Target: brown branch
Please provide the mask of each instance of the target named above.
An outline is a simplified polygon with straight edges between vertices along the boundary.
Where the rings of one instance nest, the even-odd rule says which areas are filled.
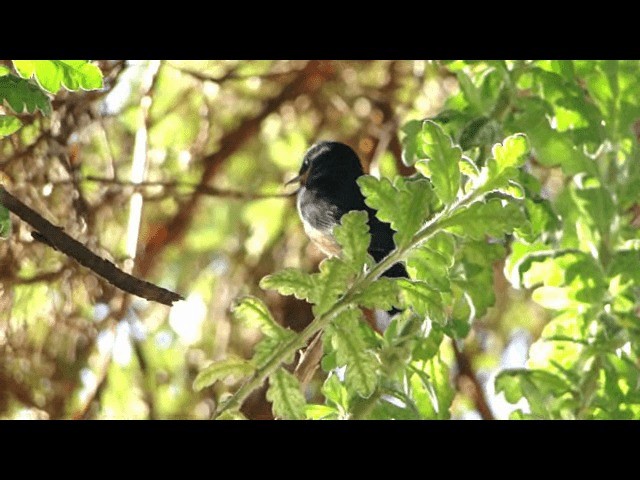
[[[82,265],[90,269],[120,289],[138,296],[170,306],[174,302],[183,298],[179,295],[149,282],[139,279],[119,269],[112,263],[96,255],[79,242],[68,235],[60,228],[52,224],[36,212],[27,206],[0,186],[0,203],[35,229],[40,236],[46,243],[78,261]]]
[[[489,406],[482,387],[471,365],[470,360],[466,354],[458,348],[455,340],[452,340],[453,349],[458,367],[457,384],[459,384],[462,376],[469,380],[470,386],[469,391],[467,392],[474,402],[477,409],[483,420],[494,420],[495,418]]]
[[[283,72],[269,72],[262,74],[254,74],[250,75],[238,74],[235,68],[233,68],[221,76],[217,77],[201,72],[196,71],[186,68],[177,66],[169,63],[168,65],[182,73],[190,76],[202,82],[207,81],[218,83],[223,83],[229,80],[246,80],[252,78],[259,78],[263,80],[278,80],[289,77],[293,74],[300,71],[298,70],[291,70]]]
[[[256,193],[222,189],[201,184],[175,181],[150,181],[134,182],[112,178],[93,176],[86,176],[80,180],[85,181],[131,187],[137,190],[146,187],[163,187],[168,189],[187,188],[206,196],[211,196],[243,200],[254,200],[274,198],[287,198],[295,195],[297,191],[289,193],[281,194]],[[59,184],[69,183],[69,181],[63,181],[59,182],[54,183]]]
[[[201,160],[205,167],[200,181],[200,185],[206,186],[216,174],[218,170],[225,161],[249,141],[258,131],[263,120],[269,115],[280,107],[283,103],[294,99],[301,94],[315,92],[334,72],[331,64],[319,61],[310,61],[303,69],[298,72],[292,81],[285,85],[280,94],[267,101],[261,111],[253,117],[246,120],[237,127],[228,133],[221,139],[219,148],[216,152],[206,156]],[[157,257],[162,253],[167,246],[181,238],[189,227],[195,211],[199,204],[201,195],[197,190],[192,197],[183,204],[177,214],[156,230],[161,235],[152,234],[136,264],[137,272],[145,276],[153,266]]]
[[[303,389],[304,390],[309,382],[313,377],[321,361],[323,354],[322,332],[319,332],[310,343],[305,351],[303,352],[295,369],[294,374],[298,379]]]

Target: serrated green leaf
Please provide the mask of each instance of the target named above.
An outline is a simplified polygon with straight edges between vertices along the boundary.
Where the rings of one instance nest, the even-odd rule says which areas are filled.
[[[437,123],[428,120],[423,123],[422,131],[420,137],[422,141],[421,147],[427,159],[416,162],[416,169],[431,180],[436,194],[446,206],[456,198],[460,185],[461,176],[459,166],[462,154],[460,147],[454,145],[451,139]]]
[[[94,90],[102,88],[103,83],[102,74],[99,68],[87,61],[71,60],[14,60],[13,64],[20,76],[27,79],[33,76],[44,89],[51,93],[57,93],[62,86],[69,90],[74,91],[79,89],[88,90]]]
[[[368,219],[367,213],[363,211],[351,211],[344,215],[341,220],[341,224],[335,227],[333,231],[333,235],[341,247],[341,256],[352,268],[357,273],[361,272],[365,263],[367,256],[367,252],[371,239],[369,232]]]
[[[245,296],[237,301],[233,307],[232,312],[235,318],[251,327],[259,328],[265,336],[280,338],[285,334],[286,329],[277,323],[272,316],[267,306],[261,300],[256,297],[250,296]]]
[[[414,180],[408,180],[398,177],[393,185],[385,177],[379,180],[374,177],[366,175],[358,178],[358,183],[365,198],[365,203],[370,207],[377,210],[376,216],[384,222],[390,223],[392,228],[396,231],[394,235],[394,241],[398,247],[405,247],[414,235],[421,227],[429,216],[432,197],[432,191],[428,182],[422,179]]]
[[[0,76],[0,103],[4,101],[17,113],[21,113],[26,110],[29,113],[34,113],[38,108],[43,114],[48,115],[51,109],[49,98],[40,88],[23,79],[10,74],[8,75]]]
[[[335,319],[325,332],[326,337],[336,351],[338,366],[346,366],[345,379],[345,385],[349,391],[353,391],[362,397],[367,398],[372,394],[378,383],[378,372],[379,364],[374,354],[368,347],[362,328],[368,328],[360,322],[361,311],[352,309],[344,312]]]
[[[274,354],[284,343],[289,342],[292,338],[296,336],[296,333],[287,329],[280,336],[274,337],[269,337],[267,336],[260,340],[254,347],[254,354],[251,361],[257,368],[261,368],[269,362]],[[291,363],[294,359],[295,353],[290,356],[291,357],[284,358],[282,363],[287,364]]]
[[[287,268],[273,274],[268,275],[261,279],[260,283],[260,287],[265,290],[275,290],[284,295],[293,295],[299,299],[309,299],[314,286],[314,282],[312,276],[297,269]]]
[[[422,369],[410,376],[410,385],[413,398],[422,418],[427,419],[446,419],[450,418],[450,413],[449,409],[455,395],[455,392],[451,384],[449,370],[448,366],[441,360],[439,354],[423,364]]]
[[[525,224],[514,229],[514,231],[519,237],[524,239],[531,243],[538,239],[541,235],[549,235],[559,228],[560,222],[549,201],[545,200],[533,200],[527,197],[524,201],[525,211],[528,220]]]
[[[353,270],[345,262],[338,258],[330,258],[322,261],[319,267],[320,272],[313,275],[314,288],[310,293],[309,299],[314,304],[313,309],[314,315],[318,316],[329,310],[346,290],[350,279],[353,279]]]
[[[403,148],[402,151],[402,161],[407,166],[413,165],[418,158],[419,146],[419,142],[418,135],[422,128],[422,121],[418,120],[411,120],[402,127],[402,131],[405,135],[402,141]]]
[[[501,173],[506,169],[512,167],[516,168],[522,166],[525,162],[530,149],[526,136],[519,133],[505,138],[502,143],[498,143],[493,146],[492,151],[493,158],[488,162],[490,173],[492,177]]]
[[[534,369],[530,370],[524,369],[511,369],[500,372],[497,376],[495,382],[496,393],[503,392],[508,402],[517,403],[522,397],[526,398],[529,404],[533,418],[571,418],[572,411],[575,407],[575,398],[572,394],[572,387],[560,377],[546,370]]]
[[[478,240],[483,238],[487,235],[495,237],[500,237],[507,233],[512,232],[514,228],[521,226],[526,220],[521,208],[513,202],[507,202],[504,205],[502,200],[498,199],[492,199],[485,203],[481,202],[476,202],[466,208],[460,210],[449,218],[442,222],[442,228],[460,237],[468,237]]]
[[[486,117],[480,117],[470,120],[464,127],[459,138],[459,143],[462,150],[468,150],[473,147],[480,147],[492,144],[499,140],[501,132],[501,126],[496,120]]]
[[[575,188],[569,189],[583,219],[593,226],[594,224],[601,233],[606,235],[609,231],[614,220],[614,216],[616,213],[616,208],[613,202],[611,194],[607,188],[597,186],[593,186],[581,189]]]
[[[241,378],[252,374],[255,368],[253,364],[246,360],[235,356],[231,356],[218,362],[215,362],[202,369],[194,380],[193,387],[194,391],[199,391],[211,385],[219,380],[223,380],[229,377]]]
[[[444,333],[442,328],[437,323],[431,322],[427,324],[431,326],[426,337],[420,337],[413,351],[413,360],[421,360],[425,361],[430,359],[437,354],[444,338]]]
[[[305,412],[306,404],[305,399],[301,391],[299,382],[297,378],[283,368],[279,368],[276,372],[269,377],[269,387],[266,394],[266,399],[272,403],[272,409],[275,417],[283,419],[296,420],[300,420],[305,418]]]
[[[0,239],[6,239],[10,236],[11,232],[11,221],[10,217],[9,210],[4,207],[4,205],[0,205]]]
[[[439,291],[449,291],[449,277],[448,273],[449,269],[453,264],[454,241],[451,235],[444,232],[439,232],[425,243],[411,251],[407,260],[407,271],[413,279],[424,281],[432,288]]]
[[[16,132],[22,126],[22,122],[16,117],[3,115],[0,115],[0,137],[8,136]]]
[[[377,308],[384,310],[389,310],[394,306],[399,305],[398,295],[399,291],[395,281],[396,280],[391,278],[381,277],[369,285],[365,290],[358,293],[354,296],[354,303],[364,307],[372,309]]]
[[[458,71],[456,74],[460,88],[470,105],[476,113],[482,113],[484,109],[483,102],[480,91],[466,73],[462,71]]]
[[[396,280],[400,290],[400,297],[405,308],[411,307],[414,312],[424,318],[428,316],[432,320],[438,322],[442,322],[444,318],[444,313],[442,303],[442,297],[439,292],[431,288],[424,282],[401,278]]]
[[[317,420],[335,420],[339,418],[340,412],[336,409],[330,406],[317,404],[307,404],[305,410],[305,415],[306,419]]]
[[[343,384],[335,373],[336,372],[330,372],[321,389],[321,391],[327,401],[335,405],[344,411],[348,411],[349,405],[350,404],[349,393]],[[323,339],[323,344],[331,343],[331,339],[325,335]]]

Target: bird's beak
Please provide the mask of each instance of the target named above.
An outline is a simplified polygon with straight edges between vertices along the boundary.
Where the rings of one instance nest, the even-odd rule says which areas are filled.
[[[301,185],[305,185],[307,178],[309,174],[309,170],[307,169],[302,173],[295,177],[285,183],[285,186],[292,185],[290,184],[296,183],[300,183]]]

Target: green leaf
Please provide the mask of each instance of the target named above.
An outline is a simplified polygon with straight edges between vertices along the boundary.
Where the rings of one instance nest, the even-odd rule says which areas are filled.
[[[379,364],[374,354],[368,347],[362,328],[369,328],[360,321],[361,312],[355,308],[341,313],[325,331],[325,341],[329,341],[337,353],[337,365],[346,366],[345,379],[345,385],[349,391],[353,391],[362,397],[367,398],[372,394],[378,383],[378,372]]]
[[[560,377],[546,370],[534,369],[530,370],[524,369],[511,369],[500,372],[497,376],[495,382],[496,393],[503,392],[507,401],[511,403],[516,403],[523,397],[527,399],[534,418],[573,418],[572,412],[575,408],[575,399],[570,385]]]
[[[10,69],[9,68],[4,66],[5,65],[0,65],[0,76],[2,76],[6,75],[10,73]]]
[[[454,145],[451,139],[438,124],[429,120],[424,122],[421,135],[422,149],[428,159],[416,161],[416,169],[431,180],[436,194],[446,206],[456,198],[460,185],[461,176],[459,166],[462,154],[460,147]]]
[[[514,228],[522,225],[525,220],[525,217],[520,207],[513,202],[508,202],[498,199],[490,199],[487,203],[476,202],[466,208],[460,210],[449,218],[442,222],[442,228],[460,237],[469,237],[478,240],[482,239],[487,235],[495,237],[501,237],[506,233],[512,232]]]
[[[401,290],[400,298],[402,299],[405,308],[411,307],[414,312],[424,318],[428,316],[431,320],[438,322],[442,322],[444,318],[444,314],[441,294],[431,288],[424,282],[401,278],[396,280]]]
[[[446,419],[450,418],[450,414],[449,409],[455,395],[455,392],[451,384],[449,370],[448,366],[442,361],[439,355],[426,362],[425,361],[421,370],[411,375],[409,381],[413,398],[422,418],[427,419]]]
[[[14,60],[13,65],[20,76],[27,79],[34,76],[43,89],[51,93],[57,93],[62,86],[69,90],[74,91],[79,89],[88,90],[94,90],[102,88],[103,84],[102,74],[99,68],[88,61],[80,60]]]
[[[335,420],[339,418],[339,411],[331,406],[316,404],[307,404],[305,410],[305,415],[306,419],[317,420]]]
[[[299,299],[309,299],[314,286],[314,282],[312,276],[297,269],[291,268],[287,268],[276,273],[265,276],[260,282],[260,287],[265,290],[275,290],[284,295],[293,295]]]
[[[272,402],[272,409],[274,414],[277,418],[293,420],[300,420],[305,418],[305,413],[306,403],[303,395],[301,391],[299,382],[297,378],[283,368],[279,368],[276,372],[269,377],[269,386],[266,395],[268,401]]]
[[[411,251],[407,260],[407,270],[413,279],[424,281],[433,289],[444,292],[449,290],[449,276],[448,272],[453,263],[454,241],[453,237],[445,232],[438,232],[425,243]]]
[[[481,147],[493,144],[500,139],[501,127],[499,123],[493,119],[484,116],[475,118],[467,123],[461,133],[459,139],[459,143],[462,150],[468,150],[473,147]]]
[[[221,361],[213,363],[201,370],[195,379],[193,385],[194,391],[199,391],[213,384],[219,380],[223,380],[229,377],[241,378],[252,374],[255,368],[249,361],[235,356],[231,356]]]
[[[11,232],[11,221],[9,211],[3,206],[5,205],[0,205],[0,239],[6,239],[10,236]]]
[[[269,362],[274,354],[284,343],[288,342],[296,336],[295,332],[287,329],[283,331],[282,335],[275,337],[269,337],[267,336],[260,340],[254,347],[254,354],[251,361],[257,368],[262,368]],[[283,359],[283,364],[288,364],[293,361],[295,354],[293,354],[289,357]]]
[[[366,261],[367,256],[367,252],[371,238],[369,233],[368,216],[366,212],[362,211],[351,211],[344,215],[341,220],[341,224],[333,229],[333,234],[341,247],[341,255],[357,274],[361,272]]]
[[[602,234],[607,234],[611,228],[616,210],[611,194],[608,189],[597,185],[592,185],[588,180],[583,181],[585,188],[580,189],[576,188],[570,189],[571,193],[578,208],[583,218],[593,225],[595,225]]]
[[[418,135],[421,131],[422,127],[422,120],[411,120],[402,127],[402,131],[405,135],[402,141],[403,148],[402,153],[402,161],[407,166],[412,166],[419,157],[419,142]]]
[[[488,162],[490,173],[492,177],[501,173],[506,169],[512,167],[516,168],[521,166],[525,163],[529,150],[528,140],[524,134],[515,134],[504,139],[504,141],[493,146],[492,151],[493,158]]]
[[[0,137],[2,137],[10,135],[17,131],[22,126],[22,122],[16,117],[3,115],[0,115]]]
[[[395,279],[382,277],[372,283],[362,291],[361,291],[354,296],[354,303],[370,309],[378,308],[384,310],[389,310],[394,306],[399,304],[398,296],[399,292]]]
[[[460,88],[475,113],[482,113],[484,109],[483,100],[480,91],[466,73],[459,70],[456,74]]]
[[[546,237],[554,233],[560,227],[560,221],[557,214],[554,212],[550,202],[546,200],[533,200],[527,197],[524,201],[525,211],[527,217],[529,221],[513,230],[521,238],[525,239],[529,242],[533,242],[542,236]]]
[[[321,391],[327,402],[331,403],[344,411],[348,410],[350,402],[349,393],[342,382],[341,382],[335,372],[330,372],[321,389]],[[323,340],[324,345],[332,341],[325,336]]]
[[[245,296],[237,301],[237,302],[232,308],[232,312],[235,318],[240,321],[251,327],[259,328],[265,336],[280,338],[285,334],[286,329],[277,323],[272,316],[267,306],[258,298],[251,296]]]
[[[49,115],[51,108],[49,98],[41,89],[25,80],[13,75],[0,76],[0,103],[4,101],[17,113],[21,113],[26,110],[29,113],[34,113],[37,108],[44,114]]]
[[[385,177],[379,180],[374,177],[366,175],[358,178],[358,183],[365,198],[365,203],[370,207],[377,210],[377,217],[384,222],[390,223],[392,228],[396,231],[394,235],[394,241],[398,247],[403,247],[409,244],[412,237],[423,225],[430,213],[431,201],[433,197],[432,191],[428,181],[421,179],[415,179],[411,180],[398,177],[393,185]]]
[[[353,270],[339,258],[330,258],[322,261],[319,267],[320,272],[313,275],[314,288],[310,293],[310,301],[314,303],[313,312],[316,316],[323,314],[330,309],[343,294],[347,288],[349,280],[353,277]]]

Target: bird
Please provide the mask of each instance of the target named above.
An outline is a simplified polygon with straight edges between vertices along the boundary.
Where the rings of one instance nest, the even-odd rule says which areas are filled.
[[[296,204],[305,232],[312,242],[327,256],[338,256],[341,248],[333,235],[333,228],[339,224],[342,216],[348,212],[356,210],[367,212],[371,237],[371,241],[368,252],[377,263],[394,249],[393,231],[389,223],[381,221],[376,215],[376,211],[366,205],[364,197],[357,183],[357,179],[364,174],[359,158],[355,151],[346,144],[335,141],[320,141],[311,146],[305,153],[298,175],[285,184],[299,183],[300,187],[297,192]],[[403,263],[396,263],[381,275],[393,278],[408,276]]]

